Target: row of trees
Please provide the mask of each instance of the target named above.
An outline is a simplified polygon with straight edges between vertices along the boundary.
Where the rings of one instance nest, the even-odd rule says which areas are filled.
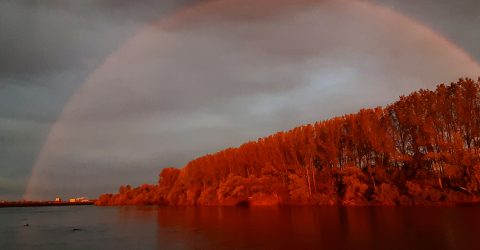
[[[97,202],[101,205],[136,204],[203,205],[263,204],[342,204],[347,205],[370,204],[395,205],[444,204],[477,201],[480,191],[480,80],[461,79],[456,83],[438,85],[435,91],[421,90],[413,93],[384,108],[363,109],[356,113],[295,128],[287,132],[279,132],[270,136],[193,160],[182,169],[166,168],[160,173],[159,185],[144,185],[138,188],[122,187],[117,195],[102,195]]]

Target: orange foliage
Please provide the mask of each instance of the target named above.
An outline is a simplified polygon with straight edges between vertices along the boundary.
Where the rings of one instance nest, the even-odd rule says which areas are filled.
[[[480,192],[480,80],[460,79],[457,83],[439,85],[435,91],[423,90],[415,92],[384,108],[364,109],[356,113],[299,127],[246,143],[237,148],[231,148],[193,160],[182,169],[166,168],[161,172],[158,185],[143,185],[133,189],[129,186],[121,187],[118,194],[102,195],[98,200],[97,205],[144,204],[188,205],[283,204],[358,205],[369,204],[392,205],[421,205],[444,204],[477,200]]]

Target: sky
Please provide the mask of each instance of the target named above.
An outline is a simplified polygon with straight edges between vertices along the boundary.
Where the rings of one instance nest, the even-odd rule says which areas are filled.
[[[170,166],[181,167],[196,157],[295,126],[393,102],[399,96],[420,88],[431,88],[441,82],[449,82],[463,76],[478,77],[480,72],[476,61],[480,61],[480,21],[478,1],[388,0],[367,1],[219,0],[215,1],[93,0],[79,2],[74,0],[14,1],[2,0],[0,7],[0,199],[52,199],[56,196],[68,197],[81,196],[95,197],[102,193],[115,191],[122,184],[156,183],[161,168]]]

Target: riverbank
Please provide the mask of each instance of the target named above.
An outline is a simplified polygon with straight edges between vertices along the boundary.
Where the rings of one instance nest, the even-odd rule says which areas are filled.
[[[14,202],[0,202],[0,208],[3,207],[30,207],[51,206],[69,206],[88,205],[93,205],[95,201],[91,201],[71,202],[66,202],[46,201],[18,201]]]

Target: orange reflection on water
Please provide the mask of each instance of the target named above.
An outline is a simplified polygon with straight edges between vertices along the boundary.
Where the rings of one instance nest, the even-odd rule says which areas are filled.
[[[350,208],[338,207],[159,207],[157,211],[157,240],[159,249],[453,249],[474,249],[476,235],[480,235],[480,226],[471,220],[479,221],[479,208],[399,208],[355,207]],[[466,218],[467,214],[472,217]]]

